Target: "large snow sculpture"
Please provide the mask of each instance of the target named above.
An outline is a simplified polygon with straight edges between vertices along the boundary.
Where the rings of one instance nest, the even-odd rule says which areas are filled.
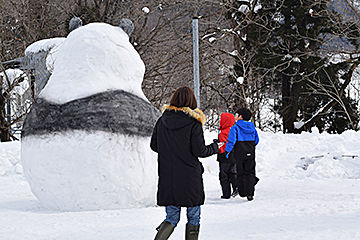
[[[48,83],[35,101],[24,123],[21,147],[21,158],[25,175],[35,196],[48,208],[67,211],[128,208],[149,206],[155,204],[156,172],[156,155],[148,148],[152,130],[160,112],[149,103],[141,89],[145,66],[139,55],[130,43],[128,34],[133,31],[126,20],[124,29],[103,23],[92,23],[81,27],[71,32],[57,51],[54,69]]]

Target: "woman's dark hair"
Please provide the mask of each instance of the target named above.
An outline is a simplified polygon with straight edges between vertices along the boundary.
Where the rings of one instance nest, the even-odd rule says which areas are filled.
[[[170,101],[170,105],[177,107],[188,107],[192,109],[198,108],[197,107],[197,102],[193,91],[191,88],[184,86],[179,88],[178,88],[173,95]]]
[[[237,113],[240,117],[240,114],[245,121],[249,121],[252,115],[252,113],[249,109],[245,108],[241,108],[239,109],[234,113]]]

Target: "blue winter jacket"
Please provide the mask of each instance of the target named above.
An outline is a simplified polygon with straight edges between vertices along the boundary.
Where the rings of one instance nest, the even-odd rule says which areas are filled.
[[[230,130],[227,143],[225,150],[226,152],[230,152],[234,149],[233,148],[237,141],[243,142],[248,141],[254,141],[256,146],[257,145],[259,141],[259,137],[254,124],[251,122],[246,121],[242,120],[238,120],[236,123]]]

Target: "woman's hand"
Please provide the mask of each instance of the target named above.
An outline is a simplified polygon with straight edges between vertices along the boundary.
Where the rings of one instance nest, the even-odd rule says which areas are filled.
[[[220,143],[216,143],[218,144],[218,148],[221,148],[224,144],[226,142],[218,142]]]

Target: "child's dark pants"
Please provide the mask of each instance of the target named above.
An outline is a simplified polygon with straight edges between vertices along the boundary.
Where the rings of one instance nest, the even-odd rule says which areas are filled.
[[[241,160],[237,160],[236,167],[237,165],[237,176],[239,195],[242,197],[250,196],[254,196],[254,188],[257,183],[259,180],[255,175],[255,159],[245,159]]]
[[[226,163],[220,162],[219,165],[219,170],[220,168],[219,174],[219,178],[222,189],[223,196],[227,198],[230,197],[231,193],[231,189],[230,184],[232,185],[233,191],[236,189],[237,185],[237,173],[236,164],[234,163]]]

